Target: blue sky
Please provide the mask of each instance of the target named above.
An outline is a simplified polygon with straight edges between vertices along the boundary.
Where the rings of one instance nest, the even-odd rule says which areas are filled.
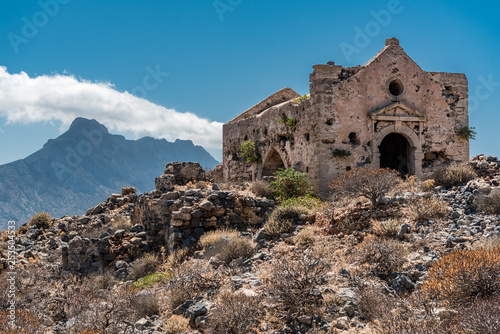
[[[424,70],[465,73],[469,79],[470,123],[478,133],[477,140],[471,142],[471,156],[480,153],[498,155],[500,114],[497,107],[500,101],[500,67],[496,66],[500,53],[499,3],[495,2],[390,0],[337,1],[205,0],[190,1],[64,0],[17,0],[0,3],[0,66],[7,68],[0,71],[0,164],[22,158],[41,148],[46,141],[66,130],[74,116],[95,118],[109,127],[111,132],[122,134],[131,139],[146,135],[158,137],[190,139],[204,146],[220,161],[221,124],[283,87],[290,87],[301,94],[307,93],[312,65],[332,61],[345,66],[364,64],[382,48],[387,37],[397,37],[405,50]],[[341,49],[347,45],[355,47],[356,51],[349,54]],[[368,37],[360,43],[360,31]]]

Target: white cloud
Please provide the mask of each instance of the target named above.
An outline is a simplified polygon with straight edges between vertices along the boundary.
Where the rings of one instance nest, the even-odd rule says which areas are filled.
[[[222,135],[222,123],[207,120],[199,117],[192,113],[183,113],[155,104],[126,92],[118,92],[111,83],[93,82],[78,79],[69,75],[45,75],[31,78],[24,72],[17,74],[9,74],[6,67],[0,66],[0,115],[6,118],[8,122],[25,124],[38,122],[55,121],[61,121],[63,128],[67,128],[76,117],[95,119],[109,128],[110,132],[115,133],[131,132],[137,138],[147,136],[166,139],[170,141],[177,139],[191,139],[196,145],[201,145],[212,151],[221,149]]]

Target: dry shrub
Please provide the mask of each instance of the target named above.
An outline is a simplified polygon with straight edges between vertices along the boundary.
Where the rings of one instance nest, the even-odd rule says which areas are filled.
[[[202,247],[206,249],[209,247],[218,243],[225,238],[230,239],[236,238],[241,234],[235,229],[221,228],[223,229],[219,229],[211,231],[205,233],[200,237],[199,242]]]
[[[140,318],[141,317],[150,316],[158,314],[160,307],[158,299],[154,292],[144,290],[132,297],[131,303],[136,310]]]
[[[452,330],[454,333],[469,334],[496,334],[500,333],[500,297],[497,297],[483,300],[480,299],[476,301],[470,306],[459,310],[459,312],[453,321]]]
[[[177,267],[189,257],[190,251],[188,248],[184,248],[180,249],[177,249],[170,253],[166,259],[165,260],[163,264],[164,269],[172,269]]]
[[[482,249],[487,250],[489,251],[500,247],[500,234],[496,234],[486,238],[480,239],[480,240],[476,242],[472,245],[472,249]]]
[[[434,173],[433,178],[437,185],[443,186],[448,188],[462,184],[466,183],[471,180],[476,179],[477,175],[473,168],[469,165],[451,165],[447,167],[439,170]]]
[[[442,218],[446,216],[450,211],[448,204],[444,201],[435,197],[424,198],[422,197],[413,197],[408,204],[408,209],[410,217],[415,221],[431,220],[437,220]]]
[[[438,297],[451,305],[459,305],[470,304],[477,298],[485,298],[500,295],[500,248],[495,248],[491,250],[480,249],[476,250],[456,250],[441,257],[429,270],[429,277],[424,283],[423,288],[429,295]]]
[[[381,277],[385,277],[389,274],[399,272],[405,262],[406,250],[398,241],[388,239],[371,236],[368,236],[364,241],[355,248],[353,252],[356,259],[363,264],[370,264],[375,275]]]
[[[370,285],[371,286],[360,285],[357,294],[358,306],[358,310],[360,317],[366,320],[371,321],[383,317],[387,311],[390,305],[394,303],[394,297],[391,297],[385,294],[378,288]]]
[[[12,320],[7,317],[12,314],[7,310],[2,310],[0,313],[0,333],[11,334],[9,333],[24,334],[30,334],[43,333],[43,327],[41,322],[39,318],[34,314],[26,310],[15,310],[15,327],[13,327],[8,323]]]
[[[207,259],[211,258],[216,256],[218,260],[226,264],[228,264],[232,261],[239,258],[247,259],[253,255],[255,249],[255,245],[250,238],[243,238],[238,237],[231,239],[222,239],[217,243],[209,247],[206,251],[205,255]]]
[[[88,275],[87,279],[91,281],[94,285],[95,289],[109,289],[113,287],[117,284],[117,281],[114,275],[111,271],[107,270],[108,271],[102,271],[98,273],[93,273]]]
[[[46,212],[38,212],[30,219],[28,225],[31,226],[35,226],[38,228],[46,228],[50,227],[51,219],[50,215]]]
[[[165,321],[165,324],[162,329],[167,333],[170,334],[178,334],[187,333],[191,330],[188,319],[181,316],[175,315],[171,315],[173,316],[169,319]]]
[[[294,243],[299,246],[308,246],[314,244],[315,239],[315,235],[319,233],[319,230],[313,226],[312,226],[301,229],[294,238]]]
[[[160,265],[160,261],[159,257],[155,254],[151,253],[148,253],[143,256],[133,261],[129,270],[129,277],[134,280],[136,280],[150,274],[154,273],[159,266]]]
[[[277,237],[282,234],[291,232],[295,226],[295,222],[301,214],[307,214],[308,212],[307,208],[300,206],[289,206],[287,207],[279,207],[274,210],[264,225],[264,229],[266,234],[271,237]]]
[[[337,179],[331,182],[329,186],[336,195],[352,197],[363,196],[371,200],[372,205],[376,205],[378,200],[398,185],[402,181],[399,177],[399,173],[393,170],[387,169],[374,169],[365,168],[361,169],[355,169],[345,172]]]
[[[306,252],[295,258],[286,254],[281,258],[277,259],[270,264],[268,275],[265,280],[265,293],[271,297],[271,299],[280,304],[287,310],[289,316],[294,313],[314,313],[321,302],[314,290],[320,285],[324,283],[326,274],[330,268],[330,264],[317,255],[310,252]]]
[[[384,237],[395,238],[400,229],[402,224],[399,220],[395,219],[388,219],[390,220],[382,221],[375,221],[373,224],[373,229],[376,235]]]
[[[475,205],[478,211],[483,212],[490,214],[500,214],[500,189],[497,188],[492,191],[489,195],[484,195],[477,197],[476,202],[475,200]]]
[[[167,295],[169,299],[169,305],[172,310],[188,300],[193,300],[198,297],[209,291],[215,292],[221,287],[221,278],[220,273],[216,272],[207,261],[197,260],[191,260],[180,265],[175,271],[175,276],[167,284]]]
[[[111,223],[111,228],[114,230],[127,230],[131,228],[132,227],[132,223],[130,217],[122,216],[116,216],[112,218]]]
[[[216,334],[229,334],[252,333],[256,332],[255,328],[257,327],[261,313],[260,301],[258,297],[250,297],[240,293],[222,293],[219,296],[214,306],[211,310],[208,322],[209,333]]]
[[[250,189],[256,196],[263,197],[267,197],[265,198],[271,197],[273,193],[273,189],[270,187],[270,183],[268,181],[260,180],[256,181],[251,184]]]

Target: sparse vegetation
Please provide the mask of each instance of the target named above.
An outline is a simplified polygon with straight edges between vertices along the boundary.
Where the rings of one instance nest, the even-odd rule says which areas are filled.
[[[341,158],[348,157],[352,155],[350,151],[345,150],[341,149],[334,149],[332,152],[332,157],[335,158]]]
[[[155,272],[158,267],[159,267],[160,263],[159,257],[153,253],[148,253],[136,260],[131,264],[131,268],[129,270],[129,277],[135,280],[146,276]]]
[[[486,298],[500,295],[500,248],[495,248],[491,250],[482,249],[472,250],[456,250],[440,258],[429,270],[429,277],[425,282],[423,286],[424,290],[433,297],[437,297],[452,306],[461,305],[469,305],[479,298]]]
[[[237,238],[241,233],[234,229],[220,228],[222,229],[218,229],[204,233],[200,238],[199,242],[202,247],[206,249],[218,243],[223,239],[230,239]]]
[[[238,153],[238,157],[244,161],[250,164],[257,162],[260,158],[259,154],[258,154],[256,145],[254,141],[249,140],[244,142],[239,146],[239,147],[237,151]]]
[[[259,324],[259,319],[262,313],[258,297],[250,297],[240,293],[228,293],[226,292],[219,295],[217,301],[212,310],[209,320],[209,333],[216,334],[226,334],[255,333],[255,327]]]
[[[216,243],[207,248],[205,254],[207,258],[217,257],[218,260],[226,264],[228,264],[233,260],[240,258],[246,259],[253,255],[255,246],[253,242],[250,238],[236,237],[230,239],[223,238]]]
[[[338,195],[351,197],[364,196],[371,200],[372,205],[376,205],[378,200],[401,182],[399,175],[396,171],[385,169],[373,169],[366,168],[362,169],[355,169],[345,172],[337,179],[330,183],[330,188]]]
[[[133,287],[139,290],[153,286],[153,285],[161,283],[165,283],[169,280],[173,278],[173,273],[171,272],[158,272],[151,274],[140,279],[133,283]]]
[[[136,309],[140,317],[149,316],[155,315],[159,313],[160,306],[159,304],[158,297],[153,292],[144,290],[138,293],[132,297],[131,302],[132,306]]]
[[[498,188],[491,191],[490,195],[482,195],[477,197],[475,205],[478,211],[483,212],[490,214],[500,214],[500,189]]]
[[[37,212],[29,221],[29,226],[35,226],[38,228],[46,228],[50,227],[51,219],[50,215],[46,212]]]
[[[132,227],[132,223],[129,217],[123,216],[116,216],[112,218],[111,223],[111,228],[116,231],[121,229],[124,230],[128,230]]]
[[[271,187],[269,181],[259,180],[254,182],[250,185],[250,190],[257,196],[262,197],[269,198],[271,197],[273,193],[273,189]]]
[[[278,170],[275,174],[275,179],[271,181],[271,187],[273,188],[275,197],[280,200],[284,200],[295,197],[299,197],[304,196],[311,193],[313,188],[312,185],[308,179],[308,174],[300,172],[292,168],[282,169]]]
[[[396,237],[396,236],[400,229],[402,224],[398,219],[393,218],[385,221],[376,221],[373,223],[373,227],[375,234],[379,236],[392,238]]]
[[[450,211],[448,204],[444,201],[440,199],[433,197],[426,198],[422,197],[415,197],[410,200],[408,206],[409,215],[413,220],[417,222],[427,220],[437,220],[442,218],[446,216]]]
[[[370,269],[374,274],[376,276],[384,278],[388,275],[399,271],[405,262],[405,256],[406,256],[404,247],[398,242],[393,240],[371,236],[368,236],[361,244],[357,246],[354,252],[356,258],[361,264],[370,264]]]
[[[433,178],[436,184],[442,186],[449,188],[457,185],[464,184],[478,176],[472,167],[468,165],[452,165],[441,169],[434,173]]]
[[[178,334],[187,333],[191,330],[188,319],[184,317],[176,315],[172,315],[168,320],[167,319],[163,328],[168,334]]]
[[[459,138],[460,139],[465,141],[474,140],[476,139],[477,132],[475,131],[475,127],[464,126],[464,127],[458,129],[457,131],[457,135]]]
[[[271,237],[277,237],[284,233],[288,233],[292,231],[295,225],[295,221],[298,219],[301,214],[307,213],[307,209],[305,207],[297,206],[289,206],[287,207],[279,207],[275,209],[264,225],[264,229],[267,235]]]
[[[283,200],[280,204],[280,207],[285,207],[283,208],[292,207],[301,207],[306,208],[313,211],[319,209],[322,205],[322,201],[318,198],[312,195],[308,194],[307,195],[298,197],[294,197]]]

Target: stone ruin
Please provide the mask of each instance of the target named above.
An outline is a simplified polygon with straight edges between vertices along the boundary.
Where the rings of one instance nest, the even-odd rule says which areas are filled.
[[[310,94],[301,97],[290,88],[282,89],[223,125],[223,173],[226,180],[255,180],[271,175],[279,168],[293,168],[308,173],[317,193],[326,193],[330,182],[344,171],[359,167],[392,168],[403,174],[421,175],[445,164],[467,162],[469,158],[469,142],[459,134],[468,128],[468,81],[464,74],[423,71],[405,52],[396,38],[390,38],[383,49],[363,66],[343,67],[332,62],[313,66],[314,70],[310,76]],[[254,141],[260,159],[254,163],[248,163],[239,158],[238,149],[244,141]]]
[[[105,231],[97,238],[86,238],[76,235],[72,238],[65,236],[67,244],[62,247],[62,263],[64,272],[81,273],[98,270],[101,268],[122,266],[123,262],[129,263],[143,254],[152,251],[160,251],[162,247],[168,252],[184,247],[196,245],[201,235],[208,231],[223,227],[234,228],[244,231],[249,227],[261,224],[273,210],[275,204],[273,200],[253,197],[243,192],[227,190],[221,190],[217,184],[201,183],[208,178],[198,163],[168,163],[164,174],[155,180],[155,190],[136,196],[134,188],[123,188],[122,194],[114,194],[106,201],[88,210],[87,215],[76,220],[67,218],[80,226],[105,226],[110,220],[110,215],[125,215],[130,217],[133,227],[129,230]],[[205,187],[196,188],[197,184]]]

